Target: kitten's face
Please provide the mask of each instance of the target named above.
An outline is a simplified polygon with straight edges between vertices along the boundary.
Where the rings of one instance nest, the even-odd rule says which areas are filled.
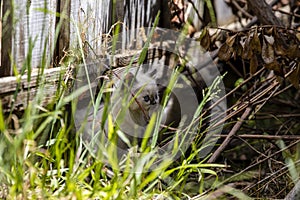
[[[142,126],[145,126],[153,113],[158,112],[159,108],[159,89],[156,83],[156,80],[152,78],[147,73],[139,72],[135,77],[133,73],[129,72],[125,77],[125,81],[122,87],[121,91],[125,92],[128,96],[128,102],[130,102],[129,108],[129,112],[130,116],[134,122]]]
[[[133,99],[132,95],[133,95],[135,99],[128,108],[132,111],[136,111],[140,110],[142,113],[143,111],[142,110],[147,111],[147,114],[151,115],[155,110],[158,106],[159,102],[159,89],[156,83],[149,75],[142,72],[139,72],[135,77],[133,73],[129,72],[126,76],[125,79],[125,83],[122,87],[126,90],[123,90],[128,92],[129,86],[133,86],[130,90],[130,99]],[[153,112],[148,112],[151,111]]]
[[[130,109],[133,110],[139,110],[144,109],[144,110],[149,112],[149,116],[150,115],[157,109],[159,105],[159,101],[158,88],[156,84],[148,84],[143,87],[135,90],[136,93],[138,93],[138,95],[136,95],[136,101],[135,101],[130,105]],[[141,91],[138,90],[143,90]],[[137,104],[139,103],[140,105]]]

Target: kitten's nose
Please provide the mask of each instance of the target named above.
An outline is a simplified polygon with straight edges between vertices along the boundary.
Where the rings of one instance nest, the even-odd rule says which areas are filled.
[[[151,105],[155,105],[156,103],[156,102],[155,98],[151,98],[150,103]]]

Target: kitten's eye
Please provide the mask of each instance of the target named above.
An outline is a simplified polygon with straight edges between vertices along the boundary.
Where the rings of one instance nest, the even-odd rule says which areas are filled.
[[[150,100],[150,99],[149,95],[145,95],[147,96],[144,96],[144,100],[145,102],[149,102]]]

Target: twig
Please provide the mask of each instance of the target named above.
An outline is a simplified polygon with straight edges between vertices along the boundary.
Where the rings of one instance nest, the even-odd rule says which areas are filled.
[[[197,120],[197,121],[203,116],[207,114],[207,112],[216,106],[217,106],[229,96],[233,94],[244,85],[250,81],[253,78],[257,76],[266,69],[262,68],[253,75],[245,80],[239,85],[233,89],[225,95],[215,102],[205,111],[204,111],[203,115],[200,116]],[[216,124],[213,126],[216,127],[221,124],[225,122],[228,118],[221,120]],[[227,109],[227,111],[234,110],[232,109],[238,105],[233,105],[232,107]],[[215,119],[218,119],[224,114],[222,113],[215,117]]]
[[[248,101],[246,102],[242,102],[238,104],[234,105],[230,108],[229,107],[228,111],[232,110],[234,111],[230,113],[225,117],[224,117],[215,124],[214,123],[214,127],[216,127],[220,125],[226,121],[239,113],[245,109],[250,105],[252,105],[254,104],[265,95],[269,92],[273,90],[272,89],[278,85],[279,85],[279,82],[276,82],[272,85],[271,85],[267,88],[252,98]],[[218,119],[216,116],[215,118],[211,120],[214,121]],[[235,111],[234,108],[237,108]],[[275,81],[275,76],[274,79]]]
[[[263,99],[263,101],[261,104],[258,100],[257,103],[258,105],[255,110],[254,114],[257,114],[264,105],[269,101],[271,97],[273,97],[275,92],[279,89],[280,85],[278,83],[278,85],[271,93],[267,98]]]
[[[200,15],[198,10],[200,9],[197,9],[197,8],[192,0],[188,0],[188,1],[192,6],[197,15],[198,19],[202,22],[200,23],[204,23],[204,21]]]
[[[248,134],[243,134],[241,135],[237,135],[235,136],[240,138],[247,139],[259,139],[276,140],[300,140],[300,135],[264,135]],[[220,135],[220,137],[227,137],[227,135]]]
[[[260,91],[259,93],[246,102],[242,102],[238,104],[233,105],[232,107],[227,109],[227,111],[234,110],[234,111],[229,114],[225,117],[220,118],[223,114],[215,117],[210,121],[213,121],[220,120],[211,128],[216,127],[217,127],[222,124],[229,119],[236,115],[242,111],[250,105],[258,105],[258,103],[257,102],[265,95],[276,87],[278,88],[275,91],[279,88],[280,83],[277,81],[275,76],[273,76],[269,79],[268,83],[274,82],[270,86],[263,90],[261,92],[261,88],[268,84],[264,84],[253,93],[256,93],[256,91]],[[232,90],[223,97],[224,98],[225,96],[226,98],[230,95],[238,88],[245,84],[255,76],[261,72],[262,72],[263,67],[261,70],[257,72],[251,77],[250,77],[246,80],[240,85]],[[209,110],[216,106],[221,102],[219,101],[223,98],[220,98],[220,99],[207,109]],[[285,74],[284,78],[286,78],[295,70],[292,70]],[[234,109],[234,108],[239,108],[235,110]]]
[[[277,11],[283,14],[289,15],[294,17],[298,17],[299,19],[300,15],[296,14],[297,13],[287,12],[285,11],[280,9],[272,8],[273,11]]]
[[[237,137],[251,149],[258,154],[263,157],[267,157],[267,155],[266,154],[261,152],[258,150],[247,141],[246,142],[245,138],[239,137],[239,134]]]
[[[276,96],[284,92],[294,86],[291,84],[287,86],[281,90],[275,93],[274,96]]]
[[[276,118],[289,118],[296,117],[300,117],[300,114],[298,113],[295,113],[291,114],[281,114],[277,115],[276,113]],[[256,116],[256,119],[269,119],[274,118],[273,114],[271,112],[272,115],[270,116]],[[257,115],[264,115],[265,113],[258,113]],[[267,114],[271,114],[270,113],[266,113]]]
[[[225,148],[227,146],[231,139],[236,133],[240,128],[243,122],[250,114],[252,110],[252,108],[248,106],[251,105],[252,105],[256,102],[261,98],[275,87],[277,87],[277,89],[272,92],[272,93],[267,100],[277,91],[279,84],[277,81],[270,86],[252,98],[251,99],[249,103],[242,103],[238,109],[232,113],[231,113],[222,120],[219,121],[221,121],[226,120],[231,117],[234,116],[242,110],[246,109],[245,110],[239,121],[237,122],[226,137],[226,138],[218,149],[214,152],[212,156],[208,161],[210,163],[214,162],[221,153]],[[262,105],[266,102],[265,100]]]
[[[221,184],[225,184],[223,183],[228,182],[236,177],[237,177],[244,173],[248,170],[262,163],[270,158],[271,158],[280,153],[281,153],[286,150],[292,147],[300,142],[300,140],[298,140],[289,145],[281,149],[267,157],[266,157],[247,167],[243,170],[237,173],[220,183]]]
[[[252,19],[254,17],[246,11],[241,7],[240,6],[235,0],[233,0],[232,3],[240,12],[241,10],[241,13],[245,15],[247,17]]]
[[[244,191],[246,191],[252,189],[255,185],[259,185],[265,181],[271,178],[281,172],[288,169],[289,165],[286,165],[284,166],[280,169],[272,173],[259,181],[254,184],[248,186],[242,189]],[[300,160],[299,160],[294,163],[295,164],[299,164],[300,162]],[[282,173],[279,175],[284,175],[286,172]],[[299,190],[298,192],[300,192]]]
[[[229,143],[231,139],[240,128],[243,122],[250,114],[252,110],[252,108],[251,107],[247,107],[240,119],[234,126],[224,141],[217,150],[216,150],[208,161],[208,163],[211,163],[215,161],[228,144]]]

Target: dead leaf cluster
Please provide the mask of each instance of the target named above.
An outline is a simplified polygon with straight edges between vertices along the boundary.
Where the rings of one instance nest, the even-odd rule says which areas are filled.
[[[253,74],[261,67],[271,70],[279,77],[283,77],[289,72],[288,80],[297,88],[299,88],[300,70],[299,55],[300,57],[300,34],[297,30],[286,29],[274,26],[266,26],[264,27],[254,27],[247,31],[233,32],[226,29],[226,39],[220,46],[218,52],[218,58],[222,61],[226,62],[232,59],[234,60],[241,59],[247,63],[249,63],[249,68],[250,74]],[[215,44],[215,35],[210,36],[207,29],[204,29],[200,37],[200,44],[207,50],[211,50]],[[222,30],[218,32],[223,34],[225,30]]]

